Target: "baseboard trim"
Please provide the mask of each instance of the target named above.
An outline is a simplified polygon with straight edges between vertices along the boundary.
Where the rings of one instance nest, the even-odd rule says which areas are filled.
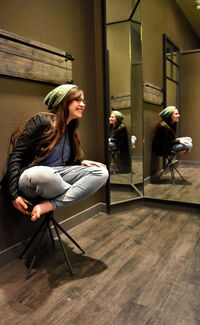
[[[106,214],[106,203],[101,202],[81,212],[76,214],[65,220],[60,223],[65,230],[67,231],[77,226],[83,222],[101,212]],[[12,246],[0,252],[0,268],[1,268],[11,263],[18,258],[26,244],[28,239],[27,239]]]
[[[199,167],[200,165],[200,161],[195,161],[185,160],[181,160],[180,163],[180,165],[185,166]]]
[[[144,207],[167,209],[173,208],[173,210],[181,211],[198,213],[199,215],[200,209],[200,204],[196,203],[181,202],[179,201],[171,200],[167,200],[155,198],[148,197],[146,196],[139,198],[131,200],[121,203],[113,205],[110,208],[110,213],[111,215],[116,213],[119,212],[132,209]]]

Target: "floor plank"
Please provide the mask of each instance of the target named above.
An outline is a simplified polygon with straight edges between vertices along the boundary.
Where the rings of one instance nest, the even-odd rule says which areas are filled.
[[[160,180],[156,182],[150,183],[144,186],[144,195],[148,197],[163,199],[168,200],[172,200],[191,203],[195,203],[199,204],[200,200],[200,166],[196,165],[183,165],[179,164],[178,169],[182,176],[183,176],[185,180],[184,184],[178,174],[175,171],[175,184],[172,184],[171,176],[170,172],[165,173],[160,179]]]
[[[95,325],[135,325],[158,325],[199,325],[200,321],[200,221],[198,213],[144,206],[139,208],[130,209],[108,215],[101,213],[72,229],[70,233],[86,251],[86,255],[82,255],[71,243],[64,239],[75,274],[73,277],[70,276],[57,242],[55,250],[51,246],[43,248],[35,266],[37,271],[29,280],[25,280],[25,276],[28,260],[18,260],[0,270],[0,324],[7,325],[63,324],[78,325],[87,325],[91,323]]]

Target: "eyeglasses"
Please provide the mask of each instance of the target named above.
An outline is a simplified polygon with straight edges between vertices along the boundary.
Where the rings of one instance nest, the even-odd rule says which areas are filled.
[[[81,97],[78,97],[73,99],[79,103],[84,103],[82,104],[86,105],[86,101],[85,100],[80,98]]]

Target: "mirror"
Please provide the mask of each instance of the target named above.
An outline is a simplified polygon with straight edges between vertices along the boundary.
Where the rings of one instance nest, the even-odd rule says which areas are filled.
[[[199,91],[198,86],[200,82],[200,36],[199,11],[186,0],[165,1],[153,0],[145,1],[135,0],[106,0],[107,20],[107,36],[109,87],[109,111],[117,110],[124,115],[123,123],[127,128],[131,166],[130,173],[121,173],[120,166],[114,165],[114,161],[110,161],[110,198],[111,204],[131,200],[142,196],[151,198],[199,204],[200,191],[198,178],[200,163],[199,136]],[[186,181],[184,185],[176,174],[176,183],[172,184],[170,174],[165,174],[160,184],[152,182],[153,177],[157,177],[163,169],[163,159],[152,155],[152,132],[154,127],[159,120],[159,112],[167,105],[178,106],[181,116],[177,129],[177,136],[190,136],[193,140],[193,147],[191,151],[181,156],[176,155],[175,164]],[[131,143],[131,136],[136,136],[136,142]],[[164,34],[166,37],[164,49]],[[166,19],[166,13],[170,20]]]
[[[165,9],[158,5],[158,1],[156,6],[155,1],[143,2],[143,32],[144,60],[148,65],[143,65],[144,78],[153,84],[163,89],[163,105],[155,104],[148,102],[144,102],[143,109],[144,113],[145,151],[144,170],[144,196],[157,199],[176,201],[199,204],[200,200],[199,172],[200,164],[199,133],[198,135],[199,125],[199,103],[200,99],[199,94],[200,70],[200,51],[199,46],[200,42],[200,38],[192,27],[186,19],[187,15],[187,3],[183,0],[173,4],[168,1],[165,2]],[[162,157],[155,156],[152,152],[151,146],[152,132],[154,127],[159,120],[159,112],[164,108],[171,105],[175,106],[179,109],[180,115],[180,120],[177,124],[176,137],[183,136],[190,136],[193,140],[193,147],[190,152],[180,155],[176,155],[173,161],[178,170],[185,180],[183,181],[175,169],[175,182],[173,185],[170,169],[167,169],[160,179],[158,177],[163,170],[164,166]],[[169,24],[166,23],[166,11],[171,18]],[[148,15],[148,9],[151,10],[151,18],[153,23],[149,22]],[[194,16],[199,11],[194,6]],[[162,35],[163,37],[163,53],[161,52],[162,46]],[[150,50],[147,58],[147,48]],[[177,3],[184,7],[179,8]],[[163,75],[162,72],[162,63],[163,65]],[[151,68],[154,63],[154,69]]]
[[[109,14],[107,14],[106,34],[107,38],[109,96],[109,113],[110,117],[108,121],[108,149],[110,180],[110,202],[113,204],[130,200],[143,196],[143,168],[142,115],[142,47],[141,36],[140,7],[140,1],[133,1],[126,13],[126,20],[118,20],[113,17],[113,1],[107,0],[106,5],[106,9],[108,13],[112,13],[112,20]],[[126,4],[130,3],[127,0]]]

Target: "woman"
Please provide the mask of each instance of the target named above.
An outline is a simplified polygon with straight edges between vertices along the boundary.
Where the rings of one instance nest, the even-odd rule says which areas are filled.
[[[119,155],[118,154],[120,171],[122,173],[130,173],[131,168],[131,161],[130,156],[129,145],[128,134],[126,126],[122,123],[124,116],[121,112],[117,111],[112,111],[112,112],[109,119],[109,133],[108,131],[109,139],[109,149],[110,151],[114,149],[118,151]]]
[[[69,84],[65,84],[57,87],[48,94],[45,99],[45,103],[49,111],[39,113],[33,116],[26,124],[24,128],[17,136],[17,140],[13,137],[14,148],[9,156],[8,161],[6,177],[9,195],[15,208],[25,214],[30,214],[32,222],[39,218],[41,214],[61,208],[90,196],[106,183],[108,176],[108,172],[105,166],[101,163],[85,160],[81,160],[83,155],[80,145],[80,141],[77,129],[79,125],[79,120],[82,116],[85,106],[83,91],[75,85]],[[35,199],[40,198],[40,202],[33,206],[32,211],[28,212],[28,205],[23,197]]]
[[[192,144],[192,139],[189,137],[184,137],[176,138],[176,133],[177,123],[179,122],[180,116],[178,109],[174,106],[168,106],[163,110],[159,113],[161,120],[156,126],[153,133],[152,149],[155,154],[162,156],[169,155],[172,151],[177,153],[182,154],[191,150],[193,145]]]

